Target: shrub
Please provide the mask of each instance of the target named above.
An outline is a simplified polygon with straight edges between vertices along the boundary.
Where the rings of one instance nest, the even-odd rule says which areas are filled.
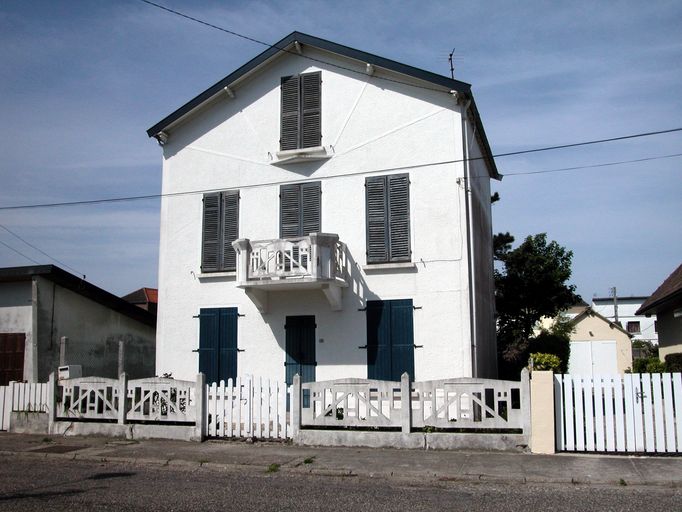
[[[671,372],[682,372],[682,353],[673,353],[665,356],[665,363],[666,371]]]
[[[561,370],[562,363],[559,357],[553,354],[543,353],[532,353],[530,356],[530,361],[532,369],[541,371],[544,370],[552,371],[556,373],[560,372]]]
[[[660,373],[666,371],[666,367],[665,363],[661,362],[658,357],[649,357],[647,358],[635,359],[633,362],[633,366],[632,373]]]

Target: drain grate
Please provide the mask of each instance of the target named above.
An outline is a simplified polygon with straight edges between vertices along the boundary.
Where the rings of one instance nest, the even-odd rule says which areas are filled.
[[[53,453],[57,454],[68,453],[73,451],[82,450],[88,447],[82,446],[56,445],[52,446],[48,446],[43,448],[36,449],[31,451],[35,453]]]

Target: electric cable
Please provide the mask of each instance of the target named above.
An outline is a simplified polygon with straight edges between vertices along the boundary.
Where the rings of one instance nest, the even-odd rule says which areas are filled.
[[[37,261],[31,258],[25,254],[14,248],[8,244],[0,240],[0,244],[8,248],[18,254],[22,256],[32,262],[39,265],[40,263]]]

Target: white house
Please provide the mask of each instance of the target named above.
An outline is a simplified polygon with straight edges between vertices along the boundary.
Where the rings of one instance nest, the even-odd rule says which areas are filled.
[[[626,331],[631,335],[633,341],[641,340],[650,342],[657,346],[658,342],[658,332],[656,314],[649,317],[642,314],[637,314],[638,310],[648,298],[647,296],[620,296],[615,298],[613,297],[596,297],[592,299],[592,307],[595,311],[611,321],[619,322]]]
[[[397,380],[405,370],[414,380],[496,375],[490,187],[490,179],[500,179],[468,84],[295,31],[147,130],[164,147],[160,242],[157,371],[188,379],[203,370],[209,382],[247,373],[290,381],[296,372],[306,381],[353,377]]]

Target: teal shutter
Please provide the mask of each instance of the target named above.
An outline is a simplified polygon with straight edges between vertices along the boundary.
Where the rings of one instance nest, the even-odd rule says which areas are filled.
[[[237,364],[238,348],[237,344],[238,334],[237,330],[238,312],[237,308],[207,308],[200,310],[199,359],[199,371],[205,374],[207,383],[218,382],[222,380],[226,381],[230,378],[237,378]]]
[[[293,384],[294,375],[299,374],[302,383],[315,381],[316,375],[316,338],[315,333],[316,325],[314,316],[287,316],[285,326],[285,381],[287,385]],[[309,396],[304,393],[303,400],[303,407],[309,407]]]
[[[403,372],[407,372],[414,380],[414,344],[413,321],[413,306],[411,298],[403,300],[375,301],[367,301],[367,363],[369,379],[399,381]]]

